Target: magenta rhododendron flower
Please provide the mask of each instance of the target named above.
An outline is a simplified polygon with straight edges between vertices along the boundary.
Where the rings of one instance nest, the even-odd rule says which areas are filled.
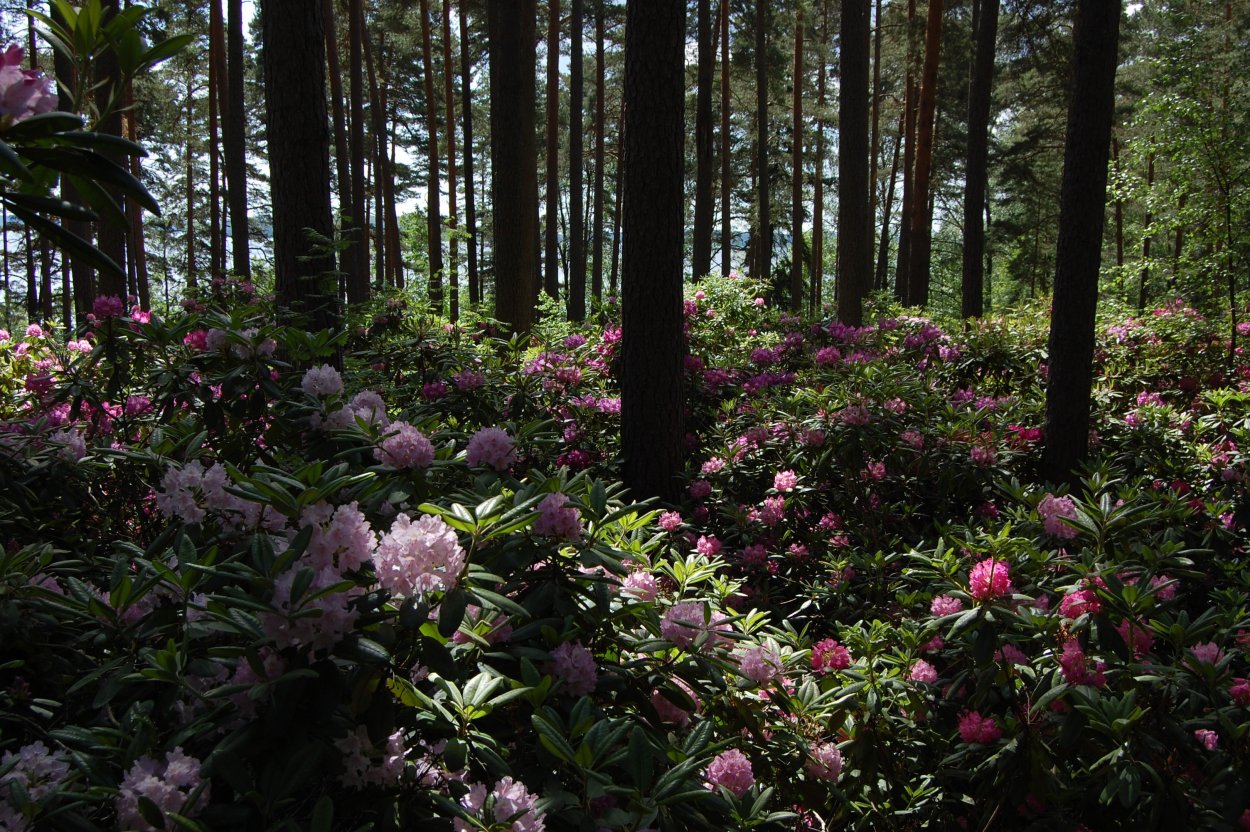
[[[1224,655],[1219,646],[1212,642],[1208,642],[1195,645],[1189,649],[1194,659],[1201,663],[1213,665],[1217,663]]]
[[[1250,679],[1235,677],[1232,681],[1229,691],[1230,695],[1235,703],[1242,706],[1250,706]]]
[[[784,492],[792,491],[797,485],[798,480],[798,476],[793,470],[783,470],[776,473],[774,477],[774,488],[779,491]]]
[[[1207,729],[1198,729],[1194,731],[1194,735],[1198,742],[1208,751],[1213,751],[1217,748],[1219,736],[1215,731]]]
[[[714,790],[719,787],[724,787],[739,798],[748,791],[755,781],[750,760],[738,749],[730,749],[715,757],[704,771],[703,775],[709,789]]]
[[[813,645],[811,658],[812,670],[819,672],[823,672],[843,670],[849,667],[853,661],[848,649],[833,639],[824,639]]]
[[[1069,540],[1078,536],[1079,530],[1063,522],[1063,518],[1072,519],[1076,517],[1076,505],[1070,496],[1057,497],[1052,494],[1047,494],[1040,502],[1037,509],[1043,520],[1043,527],[1047,534],[1065,540]]]
[[[7,126],[55,109],[57,101],[53,80],[44,76],[39,70],[21,68],[24,58],[24,49],[11,44],[0,56],[0,126]]]
[[[970,596],[979,601],[989,600],[1003,596],[1011,592],[1013,588],[1008,564],[1004,561],[992,558],[987,558],[976,564],[970,572]]]
[[[575,696],[582,696],[593,692],[597,684],[597,667],[592,653],[578,642],[566,642],[556,647],[551,653],[553,661],[553,674],[556,679],[564,684],[566,691]]]
[[[812,746],[809,751],[809,758],[805,766],[806,773],[817,779],[834,782],[839,778],[843,764],[842,754],[836,744],[831,742],[822,742]]]
[[[721,633],[727,631],[727,625],[718,626],[726,617],[714,611],[710,613],[710,617],[705,620],[705,615],[709,615],[704,604],[697,601],[688,601],[673,605],[666,610],[661,620],[661,635],[679,648],[686,649],[691,647],[700,633],[711,633],[701,649],[710,650],[725,638]]]
[[[912,681],[926,683],[935,683],[938,679],[938,675],[936,669],[929,663],[923,659],[919,659],[914,662],[909,671],[908,675],[908,679]]]
[[[962,740],[967,743],[987,744],[998,740],[1001,736],[1001,730],[992,717],[983,717],[978,711],[968,711],[959,717],[959,733]]]

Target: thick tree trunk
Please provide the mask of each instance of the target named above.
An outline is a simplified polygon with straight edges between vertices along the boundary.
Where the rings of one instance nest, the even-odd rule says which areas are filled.
[[[224,79],[219,74],[218,52],[224,52],[224,25],[222,12],[218,0],[209,0],[210,18],[209,39],[208,94],[209,122],[209,157],[210,273],[214,278],[224,274],[224,249],[222,237],[220,178],[219,160],[220,156],[219,123],[220,103],[223,97],[221,91]],[[127,120],[133,120],[133,113]]]
[[[449,254],[447,271],[450,321],[458,321],[460,296],[458,262],[459,253],[457,187],[457,169],[455,131],[455,107],[452,54],[452,41],[450,21],[450,0],[442,0],[442,21],[444,97],[445,101],[447,148],[449,209],[448,223],[452,232],[449,247]]]
[[[222,112],[228,116],[223,120],[229,221],[231,230],[232,270],[238,277],[251,277],[250,261],[246,153],[246,108],[244,92],[245,73],[242,0],[229,0],[227,16],[227,93],[228,105]]]
[[[583,148],[583,125],[584,72],[583,49],[584,23],[583,0],[571,0],[570,25],[571,54],[570,61],[570,89],[569,160],[570,177],[569,190],[569,265],[567,278],[569,285],[569,318],[574,321],[584,321],[586,313],[585,293],[586,271],[583,175],[584,171]]]
[[[493,214],[508,221],[494,223],[494,266],[496,289],[496,318],[518,333],[528,335],[533,322],[537,245],[537,160],[535,126],[535,0],[512,0],[487,3],[490,49],[490,70]]]
[[[965,318],[980,318],[984,313],[984,256],[986,244],[983,218],[988,179],[988,136],[999,4],[999,0],[980,0],[975,33],[975,48],[969,87],[966,177],[964,199],[964,238],[961,315]]]
[[[826,57],[830,54],[830,35],[828,21],[828,0],[822,0],[821,44],[818,63],[818,101],[817,138],[815,170],[809,310],[813,315],[820,315],[823,294],[824,260],[824,192],[825,166],[825,126],[824,117],[826,105],[827,73]]]
[[[595,16],[596,66],[595,122],[596,128],[595,145],[594,210],[592,225],[592,295],[597,303],[602,301],[603,287],[604,183],[605,148],[606,126],[605,122],[606,104],[605,16],[603,3],[598,3]]]
[[[341,252],[339,260],[340,279],[345,291],[348,281],[348,275],[354,272],[355,259],[358,254],[356,247],[364,242],[347,236],[353,207],[353,186],[354,178],[351,173],[351,160],[347,131],[338,47],[337,29],[335,21],[333,0],[322,0],[326,34],[326,47],[329,81],[337,182],[338,227],[344,236],[354,240],[353,246]]]
[[[96,224],[98,249],[120,267],[120,273],[102,269],[98,274],[98,294],[126,298],[127,292],[125,271],[127,262],[126,229],[122,223],[104,218]],[[106,112],[111,99],[118,92],[115,88],[120,71],[117,54],[108,49],[98,59],[95,66],[96,103],[101,113],[106,113],[95,128],[100,133],[120,137],[123,133],[121,107],[117,106]],[[102,5],[101,25],[105,24],[118,14],[120,7],[118,0],[103,0]],[[116,203],[125,216],[127,198],[121,190],[105,184],[102,188]],[[125,164],[122,155],[104,151],[105,156],[119,164]]]
[[[546,78],[546,125],[545,138],[546,160],[545,197],[545,254],[543,260],[544,271],[543,288],[552,299],[559,299],[559,263],[558,256],[559,234],[559,197],[560,193],[559,170],[559,103],[560,13],[559,0],[550,0],[548,7]]]
[[[618,120],[615,189],[615,200],[612,242],[612,259],[609,290],[611,296],[617,296],[621,248],[621,224],[625,201],[624,184],[624,153],[625,101],[623,95]]]
[[[148,311],[151,307],[149,279],[146,258],[143,212],[142,206],[135,200],[127,200],[126,207],[129,226],[127,241],[127,249],[130,254],[128,265],[133,268],[134,284],[134,291],[141,309]],[[133,87],[128,84],[125,98],[126,114],[124,121],[125,138],[133,142],[138,142],[137,125],[134,110]],[[130,174],[138,180],[142,181],[142,170],[140,156],[132,155],[127,158]],[[224,269],[224,252],[219,252],[218,263],[219,271]]]
[[[719,19],[721,55],[720,89],[721,203],[721,274],[726,277],[732,270],[732,225],[731,218],[732,174],[731,156],[732,140],[730,124],[731,105],[730,92],[729,8],[730,0],[720,0]]]
[[[873,37],[871,103],[871,134],[869,146],[870,156],[869,188],[870,192],[870,221],[875,223],[878,205],[879,156],[881,151],[880,140],[881,65],[882,25],[882,0],[876,0],[872,19]]]
[[[863,318],[863,302],[868,292],[872,271],[872,246],[873,232],[869,195],[869,70],[870,48],[869,0],[843,0],[841,14],[841,78],[839,86],[839,139],[838,300],[838,318],[847,325],[861,326]]]
[[[1123,199],[1117,198],[1114,204],[1114,211],[1116,254],[1116,267],[1122,267],[1124,263],[1124,234],[1123,211]],[[1113,136],[1112,141],[1112,150],[1113,166],[1117,174],[1119,174],[1119,146],[1118,139]]]
[[[770,183],[769,166],[768,71],[767,66],[768,30],[770,25],[769,0],[756,0],[755,42],[756,100],[756,146],[757,184],[755,277],[768,281],[771,275],[772,239]]]
[[[791,235],[792,239],[790,286],[790,310],[796,314],[801,310],[804,297],[803,286],[803,174],[803,117],[802,102],[804,69],[803,62],[803,35],[804,23],[801,6],[796,9],[794,55],[792,114],[793,118],[792,127]]]
[[[711,12],[711,0],[698,0],[698,40],[695,137],[696,171],[692,261],[692,276],[696,281],[711,272],[711,260],[713,209],[712,189],[713,169],[712,85],[715,58]]]
[[[198,270],[196,262],[196,231],[194,173],[194,159],[193,138],[195,131],[194,122],[193,73],[188,73],[185,89],[185,119],[186,141],[184,161],[184,169],[186,184],[186,198],[185,209],[186,221],[185,252],[186,260],[185,271],[188,288],[195,288],[198,281]]]
[[[888,181],[885,201],[883,205],[877,264],[874,284],[878,290],[885,290],[887,283],[887,274],[890,249],[890,228],[896,181],[898,174],[901,147],[905,128],[906,114],[902,113],[899,120],[898,135],[894,144],[891,167]]]
[[[350,87],[351,127],[350,138],[351,174],[347,180],[351,186],[351,209],[346,213],[351,215],[350,233],[346,236],[352,243],[347,252],[351,258],[351,268],[346,270],[347,300],[350,304],[360,304],[369,299],[369,232],[365,223],[365,81],[365,8],[362,0],[347,0],[347,81]],[[381,217],[374,216],[374,225],[381,227]],[[375,240],[381,236],[374,230]],[[379,169],[374,165],[375,178]]]
[[[426,204],[427,218],[429,277],[428,284],[428,295],[430,303],[436,313],[441,315],[443,310],[443,262],[441,203],[439,170],[440,158],[438,146],[438,110],[435,92],[431,34],[431,20],[429,10],[429,0],[421,0],[420,7],[422,22],[422,67],[424,87],[428,149],[427,153],[428,171]]]
[[[683,264],[684,67],[685,0],[627,0],[625,114],[626,192],[623,318],[621,370],[623,478],[637,499],[656,496],[671,500],[678,497],[684,435],[682,382],[683,360],[682,268]]]
[[[1077,484],[1077,470],[1088,449],[1096,305],[1104,223],[1108,157],[1114,108],[1114,85],[1118,55],[1118,38],[1121,9],[1120,0],[1078,0],[1074,33],[1073,93],[1070,103],[1061,196],[1059,232],[1049,346],[1045,438],[1041,472],[1049,482]]]
[[[466,229],[469,236],[467,243],[468,284],[470,303],[475,306],[481,302],[480,279],[477,252],[477,233],[474,176],[474,161],[471,70],[469,53],[470,45],[465,7],[465,0],[458,2],[458,14],[460,46],[461,101],[465,193],[465,207]]]
[[[916,0],[908,0],[907,23],[907,67],[904,91],[903,164],[903,182],[900,217],[899,244],[897,254],[895,276],[895,298],[905,304],[910,304],[909,276],[911,257],[911,241],[910,218],[914,199],[913,176],[915,164],[918,90],[915,78]]]
[[[270,141],[268,147],[273,214],[275,285],[278,305],[302,317],[313,332],[337,326],[333,289],[328,276],[335,268],[333,254],[311,245],[307,231],[329,238],[333,232],[330,194],[329,129],[326,109],[324,31],[321,4],[295,0],[263,0],[260,6],[266,100],[267,135],[284,137],[282,141]]]
[[[929,0],[929,4],[925,35],[925,54],[919,100],[914,178],[914,191],[910,214],[911,248],[908,273],[908,304],[923,307],[927,305],[930,279],[932,231],[932,210],[930,196],[930,184],[935,130],[936,100],[944,5],[944,0]]]

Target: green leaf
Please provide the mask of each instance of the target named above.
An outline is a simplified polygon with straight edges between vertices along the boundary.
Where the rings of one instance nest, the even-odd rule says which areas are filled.
[[[333,827],[334,811],[334,802],[329,795],[323,795],[315,804],[309,832],[331,832]]]
[[[464,618],[468,603],[468,595],[462,588],[456,588],[445,594],[439,613],[438,630],[441,635],[448,638],[458,630]]]

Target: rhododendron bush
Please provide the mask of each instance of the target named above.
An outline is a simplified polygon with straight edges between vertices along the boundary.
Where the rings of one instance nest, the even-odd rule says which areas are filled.
[[[681,505],[635,504],[618,482],[618,328],[612,321],[576,328],[548,319],[532,342],[501,340],[488,320],[451,327],[394,298],[339,338],[280,327],[252,285],[220,281],[168,320],[106,301],[81,333],[42,327],[0,335],[0,477],[0,829],[558,829],[1231,828],[1250,823],[1250,620],[1245,550],[1250,374],[1240,353],[1188,351],[1192,339],[1221,337],[1182,305],[1139,320],[1110,320],[1100,349],[1093,460],[1081,488],[1068,493],[1037,481],[1045,373],[1044,329],[1034,313],[961,330],[883,308],[864,329],[778,315],[750,280],[705,280],[687,296],[689,423],[686,499]]]

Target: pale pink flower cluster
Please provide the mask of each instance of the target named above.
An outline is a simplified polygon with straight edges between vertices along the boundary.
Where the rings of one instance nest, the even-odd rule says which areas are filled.
[[[244,656],[240,658],[233,673],[230,678],[228,684],[253,686],[274,681],[285,673],[287,666],[286,660],[273,648],[266,646],[257,651],[262,668],[260,674]],[[246,720],[256,716],[259,699],[252,697],[249,690],[243,690],[231,695],[230,700],[241,718]]]
[[[963,602],[958,598],[943,594],[933,598],[930,607],[931,613],[936,617],[940,617],[960,612],[963,608]]]
[[[547,494],[538,506],[539,515],[532,526],[535,534],[560,540],[574,542],[581,539],[583,528],[580,510],[576,506],[566,505],[566,496],[561,493]]]
[[[755,782],[750,760],[738,749],[730,749],[715,757],[703,773],[707,788],[714,791],[719,787],[724,787],[739,798],[748,791]]]
[[[0,56],[0,123],[7,126],[37,115],[55,110],[57,98],[52,79],[45,77],[39,70],[21,69],[24,58],[24,50],[16,45],[10,45]]]
[[[908,673],[908,679],[912,681],[932,684],[938,680],[938,674],[935,668],[929,663],[922,659],[918,659],[912,665]]]
[[[335,570],[337,578],[343,574],[356,571],[371,560],[377,543],[377,537],[367,519],[359,509],[356,502],[335,507],[323,501],[305,508],[300,517],[300,527],[312,527],[312,536],[301,560],[316,570]]]
[[[798,480],[798,476],[793,470],[783,470],[777,472],[774,477],[774,488],[780,492],[787,492],[791,491],[797,486]]]
[[[150,830],[169,827],[168,822],[157,828],[145,819],[139,809],[139,798],[145,798],[152,802],[163,816],[173,812],[188,817],[194,817],[208,801],[208,789],[203,790],[193,805],[187,806],[187,800],[201,784],[200,761],[185,754],[180,747],[176,747],[160,761],[150,756],[141,757],[125,775],[119,787],[116,806],[118,828],[129,830]]]
[[[593,692],[597,684],[598,673],[593,654],[579,642],[564,642],[551,651],[553,662],[553,674],[556,679],[564,684],[565,689],[573,696],[583,696]]]
[[[369,738],[366,726],[358,726],[343,737],[334,740],[335,747],[340,751],[343,770],[339,780],[345,787],[361,790],[371,787],[386,787],[398,784],[403,772],[406,753],[402,730],[392,733],[388,738],[384,749],[379,752]]]
[[[503,429],[495,427],[488,427],[477,431],[467,444],[466,461],[470,467],[486,466],[500,472],[506,471],[516,460],[516,453],[512,437]]]
[[[344,638],[354,627],[359,614],[352,605],[354,599],[363,594],[363,589],[357,587],[321,595],[310,600],[311,596],[338,584],[343,580],[341,573],[334,567],[327,567],[316,571],[310,584],[300,597],[292,599],[295,579],[302,570],[298,565],[275,578],[271,605],[276,612],[261,616],[266,632],[279,648],[292,647],[304,648],[310,653],[331,648]]]
[[[1076,505],[1070,496],[1057,497],[1052,494],[1047,494],[1040,502],[1037,509],[1039,515],[1043,520],[1043,527],[1046,533],[1054,537],[1064,540],[1069,540],[1078,536],[1079,530],[1063,522],[1063,518],[1072,519],[1076,518]]]
[[[639,570],[629,573],[621,584],[621,593],[640,602],[647,602],[652,601],[658,596],[658,585],[654,575],[644,570]]]
[[[198,460],[192,460],[180,469],[170,466],[162,477],[162,490],[156,493],[157,509],[168,518],[190,524],[203,522],[211,513],[227,528],[233,530],[256,529],[260,526],[273,532],[285,526],[285,518],[269,506],[248,501],[225,490],[230,481],[225,466],[213,465],[207,468]]]
[[[377,392],[365,390],[354,395],[347,405],[332,412],[325,418],[325,427],[343,430],[355,427],[357,419],[384,429],[390,423],[385,402]]]
[[[63,445],[58,452],[58,456],[67,462],[76,463],[87,455],[87,446],[81,430],[70,428],[54,432],[49,438],[52,443]]]
[[[379,583],[395,596],[408,597],[439,589],[448,590],[456,586],[466,561],[466,555],[458,540],[455,531],[440,518],[425,514],[414,524],[407,514],[401,513],[396,518],[389,532],[381,540],[372,556]]]
[[[306,394],[318,398],[325,398],[343,393],[344,387],[342,377],[338,370],[328,365],[324,364],[318,367],[308,369],[301,380],[301,388]]]
[[[386,428],[380,447],[374,450],[374,456],[376,460],[399,470],[427,468],[434,460],[434,448],[429,439],[412,425],[403,421],[394,421]]]
[[[1220,647],[1213,642],[1197,644],[1190,648],[1190,652],[1194,658],[1200,663],[1214,665],[1222,658],[1224,654]]]
[[[7,751],[0,758],[0,770],[9,769],[0,779],[0,800],[13,784],[19,786],[32,801],[39,801],[59,788],[69,775],[69,764],[63,757],[56,755],[40,740],[22,747],[17,752]]]
[[[651,696],[651,703],[662,721],[680,727],[685,727],[690,723],[691,713],[670,700],[661,690],[657,689]],[[696,714],[701,709],[701,701],[685,680],[678,676],[671,677],[674,684],[692,700]]]
[[[1001,737],[1001,730],[992,717],[983,717],[978,711],[968,711],[959,717],[959,731],[961,739],[966,743],[973,743],[986,744],[994,742]]]
[[[1101,602],[1094,588],[1087,583],[1083,587],[1068,593],[1061,599],[1058,611],[1061,617],[1069,619],[1075,619],[1086,613],[1097,614],[1101,609]]]
[[[676,512],[664,512],[659,516],[658,524],[664,531],[672,533],[678,530],[683,523],[683,519],[680,513]]]
[[[512,832],[545,832],[544,816],[535,809],[538,796],[528,791],[524,784],[508,775],[497,782],[492,792],[488,793],[483,784],[472,784],[468,792],[459,801],[468,816],[487,824],[487,828]],[[457,817],[453,823],[454,832],[472,832],[481,828]],[[486,808],[488,797],[492,799],[492,807],[488,815]]]
[[[976,600],[987,600],[1003,596],[1011,592],[1013,588],[1008,565],[1005,561],[990,558],[986,558],[975,565],[970,572],[970,585],[969,594]]]
[[[843,766],[843,760],[841,752],[837,745],[831,742],[823,742],[812,746],[809,751],[809,759],[805,766],[806,773],[815,778],[831,782],[837,782]]]
[[[769,645],[759,645],[745,649],[739,655],[739,671],[747,678],[760,685],[765,685],[776,680],[784,674],[784,667],[781,657],[775,648]]]
[[[661,621],[661,635],[680,649],[687,649],[693,646],[700,633],[707,633],[711,636],[703,643],[701,649],[706,651],[712,649],[725,638],[722,634],[729,628],[716,626],[726,618],[713,610],[709,615],[704,604],[697,601],[688,601],[673,605],[666,610]]]

